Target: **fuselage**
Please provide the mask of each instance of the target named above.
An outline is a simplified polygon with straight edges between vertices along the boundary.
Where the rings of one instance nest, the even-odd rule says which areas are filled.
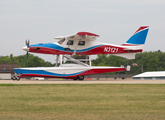
[[[106,54],[114,54],[127,53],[131,53],[142,52],[142,48],[137,49],[133,50],[129,50],[133,48],[133,46],[116,45],[109,44],[96,42],[94,41],[85,41],[85,45],[78,45],[78,46],[76,50],[76,55],[89,55]],[[74,51],[75,45],[59,44],[58,42],[56,43],[43,43],[31,45],[29,47],[29,52],[37,53],[48,54],[55,54],[66,55],[64,54],[72,55]]]
[[[92,33],[86,32],[80,32],[76,34],[72,35],[65,36],[61,37],[57,37],[54,39],[59,39],[59,41],[55,43],[43,43],[31,45],[27,44],[28,45],[24,47],[23,50],[35,53],[49,54],[60,55],[66,55],[64,54],[71,55],[90,55],[107,54],[111,54],[128,58],[129,59],[134,59],[135,55],[135,53],[140,52],[142,52],[146,39],[148,32],[149,27],[147,26],[141,26],[126,42],[126,43],[120,45],[116,45],[98,42],[95,41],[98,36],[98,35]]]

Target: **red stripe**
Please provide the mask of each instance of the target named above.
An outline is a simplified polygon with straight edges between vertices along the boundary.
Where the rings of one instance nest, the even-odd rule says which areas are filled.
[[[109,45],[103,45],[98,47],[97,47],[87,51],[81,52],[76,52],[76,55],[90,55],[105,54],[111,54],[126,53],[141,52],[142,52],[142,49],[138,50],[129,50],[127,51],[123,49],[127,49],[127,48],[123,46],[124,47],[117,47]],[[71,55],[74,53],[72,52],[62,51],[50,48],[40,47],[40,49],[38,50],[34,50],[34,47],[30,47],[30,52],[38,53],[47,54],[62,54],[60,55],[66,54]]]
[[[49,75],[35,74],[22,74],[23,77],[41,77],[56,78],[62,78],[71,79],[69,78],[73,79],[77,77],[77,76],[84,75],[98,74],[103,73],[113,72],[124,71],[127,69],[125,68],[104,68],[100,69],[94,68],[96,69],[91,69],[79,74],[70,76],[55,76]]]
[[[99,37],[99,35],[93,33],[85,32],[78,32],[77,35],[82,35],[87,36],[85,35],[90,36],[95,36]]]
[[[137,46],[139,45],[131,44],[122,44],[122,46]]]
[[[23,77],[40,77],[53,78],[62,78],[71,79],[69,78],[73,79],[77,77],[78,76],[65,76],[67,77],[63,76],[64,77],[60,76],[62,77],[58,76],[54,76],[48,75],[34,74],[22,74]]]
[[[125,68],[111,68],[97,69],[98,68],[95,69],[95,68],[84,72],[78,75],[86,75],[99,74],[104,73],[113,72],[124,71],[127,69]]]
[[[141,26],[134,34],[144,29],[150,27],[148,26]]]

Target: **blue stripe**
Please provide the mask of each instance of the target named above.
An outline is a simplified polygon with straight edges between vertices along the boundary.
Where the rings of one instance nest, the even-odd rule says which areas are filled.
[[[68,76],[66,77],[76,75],[81,73],[85,71],[83,71],[71,74],[64,74],[54,73],[42,70],[33,70],[23,69],[19,69],[18,67],[18,71],[22,74],[34,74],[43,75],[56,76],[60,77],[64,77]],[[16,72],[16,69],[13,70]]]
[[[30,45],[30,47],[42,47],[54,49],[62,51],[66,51],[65,49],[65,48],[60,46],[56,44],[50,43],[45,43],[43,44],[38,44]],[[100,46],[103,46],[101,45],[98,45],[88,48],[80,50],[76,50],[76,52],[82,52],[90,50]],[[74,52],[73,48],[71,51],[67,51],[67,52]]]
[[[147,35],[149,29],[144,29],[146,30],[143,30],[133,35],[126,43],[131,44],[144,44],[146,39]]]
[[[16,74],[20,74],[17,68],[12,69],[14,70]]]

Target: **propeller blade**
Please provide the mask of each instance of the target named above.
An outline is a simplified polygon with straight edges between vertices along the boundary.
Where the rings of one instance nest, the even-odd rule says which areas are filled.
[[[26,46],[29,47],[30,41],[29,39],[25,41]]]
[[[28,38],[28,46],[29,48],[30,41]]]
[[[27,40],[25,40],[26,47],[28,45]]]

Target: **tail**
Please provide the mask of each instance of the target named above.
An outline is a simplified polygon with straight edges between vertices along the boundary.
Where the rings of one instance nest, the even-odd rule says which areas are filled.
[[[134,34],[126,43],[121,45],[122,46],[126,49],[123,49],[126,53],[119,55],[121,54],[115,54],[118,56],[127,57],[125,58],[131,59],[135,59],[135,54],[138,52],[142,52],[143,50],[144,45],[145,43],[149,28],[149,26],[141,26]]]
[[[124,46],[131,46],[134,45],[132,46],[137,45],[144,45],[145,43],[149,28],[149,26],[141,26],[134,34],[125,44],[121,44]]]

